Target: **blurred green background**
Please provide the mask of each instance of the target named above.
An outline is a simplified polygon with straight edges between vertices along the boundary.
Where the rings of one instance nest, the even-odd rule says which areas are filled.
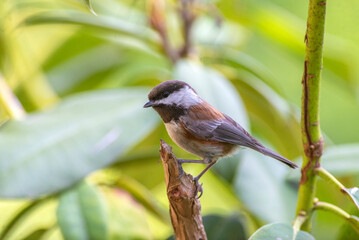
[[[141,109],[151,88],[163,81],[173,79],[188,81],[204,99],[239,122],[258,139],[284,156],[300,163],[302,149],[300,126],[301,82],[304,54],[304,40],[308,1],[268,0],[197,0],[191,7],[196,18],[191,32],[195,50],[190,56],[179,59],[174,63],[164,53],[159,35],[148,25],[152,7],[157,6],[165,16],[168,35],[172,46],[178,48],[183,45],[182,22],[179,12],[181,8],[180,1],[165,1],[117,0],[90,1],[96,16],[90,11],[83,0],[1,0],[0,6],[0,239],[166,239],[173,234],[169,218],[163,170],[159,160],[159,139],[163,139],[173,146],[175,154],[182,158],[195,158],[175,145],[168,136],[160,119],[153,110]],[[204,194],[201,200],[205,225],[209,239],[247,239],[258,228],[268,223],[281,222],[292,224],[295,213],[299,172],[254,152],[244,150],[231,157],[219,161],[214,168],[202,178]],[[359,186],[359,27],[358,20],[359,2],[355,0],[328,1],[324,50],[324,63],[320,105],[321,125],[326,145],[323,158],[323,166],[347,186]],[[317,212],[313,219],[313,235],[318,239],[353,239],[357,236],[342,219],[325,212]],[[356,214],[351,202],[320,180],[318,187],[318,199],[337,203],[347,211]],[[203,166],[185,165],[186,171],[194,175],[200,172]],[[20,101],[21,105],[9,94],[10,89]]]

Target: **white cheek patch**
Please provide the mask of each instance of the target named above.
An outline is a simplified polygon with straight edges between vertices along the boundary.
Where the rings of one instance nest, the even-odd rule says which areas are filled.
[[[202,100],[192,89],[187,86],[184,87],[184,88],[171,94],[166,98],[160,100],[155,103],[161,104],[170,105],[174,104],[187,108],[202,102]]]

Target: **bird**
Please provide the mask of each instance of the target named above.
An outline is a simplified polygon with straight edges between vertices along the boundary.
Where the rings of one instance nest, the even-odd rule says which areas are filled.
[[[159,115],[163,121],[170,138],[180,147],[188,152],[200,157],[203,160],[178,159],[178,163],[199,163],[208,164],[204,170],[194,178],[195,183],[199,186],[199,180],[220,158],[228,156],[236,152],[238,148],[246,147],[273,158],[287,165],[292,168],[298,168],[296,164],[275,152],[265,147],[245,130],[241,125],[225,114],[218,110],[200,97],[194,89],[187,83],[183,81],[173,80],[169,80],[161,83],[153,88],[148,95],[148,102],[142,107],[147,108],[152,107]],[[202,195],[203,191],[201,186],[200,190]]]

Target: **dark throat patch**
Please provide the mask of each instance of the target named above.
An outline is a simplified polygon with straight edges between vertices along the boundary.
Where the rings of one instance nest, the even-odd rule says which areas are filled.
[[[177,119],[178,121],[181,116],[185,115],[187,110],[184,108],[180,107],[176,105],[167,105],[161,104],[154,107],[153,107],[158,113],[164,122],[165,123],[167,123],[173,120],[176,121]]]

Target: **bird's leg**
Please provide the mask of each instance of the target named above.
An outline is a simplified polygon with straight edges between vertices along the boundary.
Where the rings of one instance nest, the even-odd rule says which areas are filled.
[[[181,159],[177,159],[177,161],[181,166],[182,167],[182,164],[185,163],[198,163],[205,164],[207,163],[203,160],[195,160]],[[182,171],[180,175],[177,179],[180,179],[183,175],[184,173],[183,168]]]
[[[196,163],[207,164],[203,161],[205,160],[196,160],[182,159],[177,159],[177,160],[180,164],[187,163]]]
[[[212,161],[212,163],[211,161],[207,167],[206,165],[206,168],[198,175],[194,178],[194,181],[196,185],[197,189],[197,193],[200,192],[200,195],[197,197],[200,198],[202,196],[203,192],[202,184],[199,184],[199,180],[204,174],[205,173],[216,163],[216,161]]]
[[[200,192],[200,195],[197,197],[199,198],[202,196],[203,192],[202,184],[199,184],[199,179],[213,166],[216,162],[211,159],[195,160],[181,159],[177,159],[178,163],[181,165],[184,163],[194,163],[209,164],[206,167],[200,174],[193,178],[194,181],[197,189],[197,193]],[[178,179],[182,177],[184,173],[183,169],[182,172],[178,178]]]
[[[198,175],[194,178],[197,182],[203,175],[205,173],[217,162],[215,161],[213,161],[209,163],[207,167],[206,165],[206,168]]]

